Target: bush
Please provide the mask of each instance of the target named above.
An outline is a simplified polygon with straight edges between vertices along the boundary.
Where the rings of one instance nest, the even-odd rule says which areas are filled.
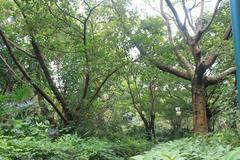
[[[185,138],[164,143],[158,145],[143,155],[136,156],[131,158],[133,160],[151,160],[155,159],[170,160],[199,160],[203,159],[210,160],[220,160],[218,159],[229,160],[223,157],[225,155],[231,151],[240,141],[239,140],[239,136],[234,133],[229,131],[230,132],[219,133],[211,135],[207,137],[195,136],[196,137]],[[228,159],[231,160],[233,159]]]
[[[101,140],[97,138],[88,138],[82,139],[74,135],[65,135],[60,138],[52,142],[49,138],[44,138],[40,140],[37,140],[33,137],[18,138],[7,136],[0,136],[0,159],[10,159],[27,160],[34,159],[42,160],[40,159],[49,160],[64,160],[66,159],[73,160],[77,159],[86,160],[92,159],[97,160],[119,160],[123,158],[116,156],[112,149],[113,148],[113,144],[109,142]]]
[[[137,137],[133,137],[121,135],[116,135],[116,139],[115,137],[112,141],[115,143],[114,152],[118,155],[125,158],[126,159],[134,155],[142,153],[145,151],[150,150],[153,146],[155,144],[142,138]]]
[[[7,159],[28,160],[67,160],[65,159],[73,160],[77,159],[84,160],[120,160],[127,159],[132,156],[143,152],[150,149],[153,145],[153,143],[139,138],[126,136],[122,136],[118,135],[116,138],[112,138],[111,141],[97,138],[95,137],[81,138],[76,135],[70,135],[68,134],[53,140],[47,137],[31,136],[20,137],[8,136],[0,136],[0,159],[9,160]]]

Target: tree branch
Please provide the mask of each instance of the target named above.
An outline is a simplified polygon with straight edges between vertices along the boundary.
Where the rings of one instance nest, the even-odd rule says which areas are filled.
[[[27,83],[13,70],[13,69],[7,62],[5,58],[0,54],[0,58],[8,69],[15,75],[16,79],[23,83]]]
[[[216,17],[219,5],[222,0],[218,0],[215,6],[214,11],[212,17],[206,26],[202,29],[201,30],[202,33],[204,33],[211,25],[215,17]]]
[[[182,33],[186,39],[188,42],[188,40],[190,37],[190,36],[186,28],[182,23],[180,20],[180,19],[176,10],[173,5],[170,1],[171,0],[165,0],[168,6],[172,12],[175,18],[177,25]]]
[[[84,3],[88,6],[89,12],[86,18],[84,19],[83,24],[83,37],[84,49],[85,59],[86,63],[87,71],[84,76],[85,77],[84,80],[84,87],[82,99],[85,99],[87,95],[88,90],[90,81],[89,66],[89,57],[87,51],[87,24],[92,13],[104,0],[99,3],[93,7],[91,8],[88,3],[84,0]]]
[[[185,0],[182,0],[182,3],[185,14],[187,21],[193,32],[195,32],[195,28],[192,23],[189,16],[187,6],[186,8],[186,4]]]
[[[19,63],[13,52],[11,47],[1,28],[0,29],[0,35],[4,43],[7,48],[9,54],[18,68],[26,79],[33,87],[37,92],[43,96],[54,109],[60,117],[64,122],[64,123],[68,123],[68,120],[66,118],[61,112],[51,99],[38,85],[33,82],[31,78],[25,70],[23,66]]]
[[[48,69],[43,59],[42,55],[40,51],[40,49],[35,39],[34,34],[31,30],[30,32],[31,42],[32,48],[33,46],[34,53],[37,59],[42,70],[50,88],[54,94],[56,98],[60,103],[67,117],[71,119],[72,117],[70,113],[66,103],[63,98],[61,94],[54,83],[52,79]],[[18,2],[19,1],[15,0],[14,1],[20,10],[22,15],[24,19],[26,24],[29,25],[31,24],[28,21],[27,16],[24,12],[21,6]]]
[[[231,38],[232,28],[231,24],[229,24],[225,30],[223,38],[225,40],[229,40]]]
[[[119,70],[119,68],[116,68],[116,69],[109,73],[105,78],[97,89],[96,91],[90,100],[89,102],[91,105],[96,98],[101,90],[103,86],[111,76]]]
[[[56,1],[54,2],[58,9],[62,12],[63,12],[63,14],[67,15],[72,18],[78,21],[83,24],[84,23],[82,19],[79,18],[64,10],[58,5]],[[81,18],[84,18],[82,15]],[[50,6],[49,5],[49,7],[50,7]]]
[[[48,69],[44,61],[38,45],[33,36],[31,42],[31,43],[35,54],[39,63],[40,66],[44,74],[50,88],[53,92],[57,100],[60,102],[63,109],[67,115],[70,115],[69,110],[67,107],[67,105],[64,99],[52,79]]]
[[[170,44],[171,44],[176,55],[176,56],[183,66],[188,72],[188,73],[191,77],[193,74],[193,67],[191,63],[179,52],[175,44],[172,36],[172,32],[171,27],[168,16],[165,13],[163,7],[163,0],[161,0],[160,3],[160,10],[161,14],[163,17],[167,26],[168,33],[168,37]]]
[[[138,107],[135,99],[134,94],[131,88],[129,78],[127,77],[126,79],[127,81],[129,92],[131,96],[133,107],[135,108],[143,122],[146,128],[150,127],[149,126],[149,124],[145,116],[142,112]]]
[[[205,0],[201,0],[200,4],[201,3],[200,11],[200,15],[199,19],[200,23],[199,25],[199,29],[201,29],[203,24],[203,20],[204,10]],[[198,29],[198,26],[197,27]]]
[[[190,75],[186,72],[177,70],[177,69],[163,65],[162,65],[159,63],[153,60],[150,60],[152,64],[162,71],[165,72],[171,73],[172,74],[178,77],[182,78],[186,80],[191,80],[191,76],[188,76]]]
[[[18,50],[24,53],[29,57],[35,59],[36,59],[36,57],[30,53],[26,51],[10,40],[8,39],[6,40],[14,47]]]
[[[203,65],[204,71],[204,72],[213,65],[216,60],[218,56],[218,54],[214,53],[208,53],[207,55],[201,63]]]
[[[206,79],[206,84],[209,85],[213,85],[225,80],[228,75],[235,74],[236,70],[236,67],[232,67],[230,68],[229,68],[222,72],[216,75],[212,76],[207,76]]]
[[[216,17],[219,5],[222,0],[218,0],[215,6],[213,14],[210,20],[204,28],[200,28],[198,32],[195,36],[194,38],[195,42],[195,43],[199,41],[204,33],[206,32],[211,25],[215,17]]]

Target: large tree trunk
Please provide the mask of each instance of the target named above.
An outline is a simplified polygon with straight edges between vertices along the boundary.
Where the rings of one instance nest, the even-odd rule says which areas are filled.
[[[208,132],[207,114],[206,113],[205,95],[205,87],[203,83],[192,82],[192,95],[193,113],[193,122],[194,132],[197,133],[207,134]]]

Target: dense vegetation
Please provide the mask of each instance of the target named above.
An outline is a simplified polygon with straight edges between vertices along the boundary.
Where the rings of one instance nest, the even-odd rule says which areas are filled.
[[[195,0],[191,1],[181,0],[144,0],[140,1],[132,0],[0,0],[0,159],[28,160],[32,159],[113,160],[133,159],[140,160],[152,160],[156,159],[177,160],[187,159],[232,160],[238,159],[240,155],[239,115],[236,100],[236,85],[234,57],[234,51],[228,0]]]

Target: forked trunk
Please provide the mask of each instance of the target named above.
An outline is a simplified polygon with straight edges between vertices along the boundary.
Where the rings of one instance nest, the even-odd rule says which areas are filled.
[[[194,132],[196,133],[207,134],[208,132],[207,114],[206,113],[205,95],[205,87],[203,83],[197,83],[197,84],[193,82],[192,87],[192,96],[193,114],[193,122]]]
[[[141,113],[140,116],[144,124],[144,127],[146,131],[146,135],[148,140],[152,140],[156,138],[155,131],[155,114],[151,114],[150,121],[148,122],[144,115]]]

